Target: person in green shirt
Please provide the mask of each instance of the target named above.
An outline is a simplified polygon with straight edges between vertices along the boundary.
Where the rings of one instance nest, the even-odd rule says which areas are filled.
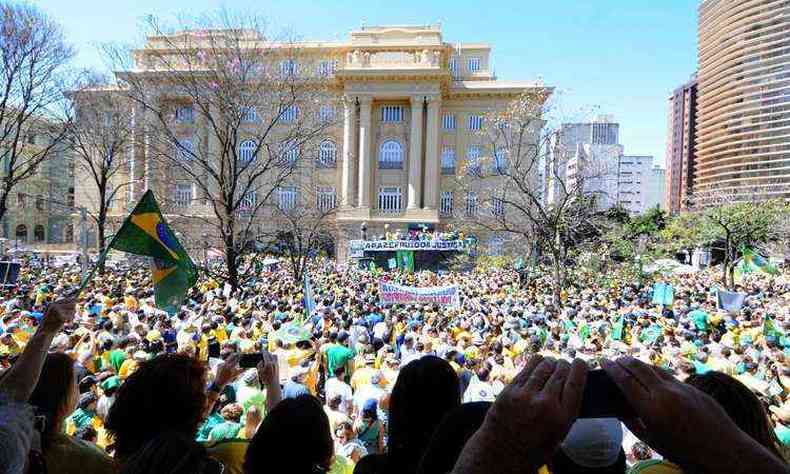
[[[220,413],[224,421],[213,427],[208,436],[208,441],[219,441],[237,438],[242,427],[240,421],[244,410],[241,405],[232,402],[221,409]]]
[[[349,334],[344,332],[338,335],[338,344],[330,347],[326,350],[327,366],[327,372],[330,374],[334,374],[336,369],[341,366],[346,367],[346,377],[348,378],[352,368],[350,365],[356,355],[355,351],[346,346],[349,344]]]

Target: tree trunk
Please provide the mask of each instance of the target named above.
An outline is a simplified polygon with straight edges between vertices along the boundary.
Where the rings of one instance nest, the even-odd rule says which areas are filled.
[[[723,263],[722,276],[722,282],[725,287],[725,288],[730,289],[729,285],[728,284],[728,273],[729,259],[729,255],[725,253],[725,258]]]
[[[0,196],[0,221],[1,223],[7,211],[7,204],[8,192],[6,189]],[[8,233],[9,235],[6,236],[6,238],[12,238],[12,235],[15,235],[15,229],[11,229],[9,226]]]

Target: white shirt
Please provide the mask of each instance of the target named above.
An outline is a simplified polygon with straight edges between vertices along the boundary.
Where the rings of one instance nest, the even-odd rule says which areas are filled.
[[[335,377],[327,379],[325,386],[325,393],[327,401],[337,396],[341,396],[341,411],[345,411],[350,405],[353,399],[353,393],[352,389],[349,385]]]
[[[463,403],[486,401],[487,402],[493,402],[496,397],[493,388],[489,383],[480,381],[476,376],[472,380],[464,393],[463,399]]]

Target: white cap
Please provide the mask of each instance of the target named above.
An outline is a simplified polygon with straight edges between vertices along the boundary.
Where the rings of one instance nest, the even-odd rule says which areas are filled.
[[[621,423],[615,418],[589,418],[577,420],[560,446],[563,451],[575,464],[587,468],[597,468],[611,466],[616,462],[622,449],[623,435]]]

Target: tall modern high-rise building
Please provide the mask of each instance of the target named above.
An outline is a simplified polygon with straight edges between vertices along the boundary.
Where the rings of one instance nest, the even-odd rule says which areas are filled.
[[[696,144],[697,110],[697,80],[695,75],[689,82],[677,88],[669,98],[668,127],[668,138],[666,156],[666,180],[664,204],[669,213],[676,213],[682,210],[686,210],[693,194],[694,174],[696,158],[695,148]]]
[[[699,45],[697,155],[694,185],[696,202],[703,205],[708,194],[726,192],[730,199],[777,198],[790,198],[790,0],[704,0],[699,7]]]
[[[601,115],[591,122],[562,124],[558,142],[552,151],[552,156],[547,162],[544,174],[547,178],[545,184],[548,201],[555,202],[562,198],[560,180],[564,180],[566,184],[565,188],[596,196],[598,206],[603,210],[619,205],[633,214],[639,214],[658,204],[657,193],[663,194],[664,184],[656,182],[656,177],[664,175],[653,170],[653,157],[641,155],[626,155],[624,146],[619,143],[619,124],[610,116]]]

